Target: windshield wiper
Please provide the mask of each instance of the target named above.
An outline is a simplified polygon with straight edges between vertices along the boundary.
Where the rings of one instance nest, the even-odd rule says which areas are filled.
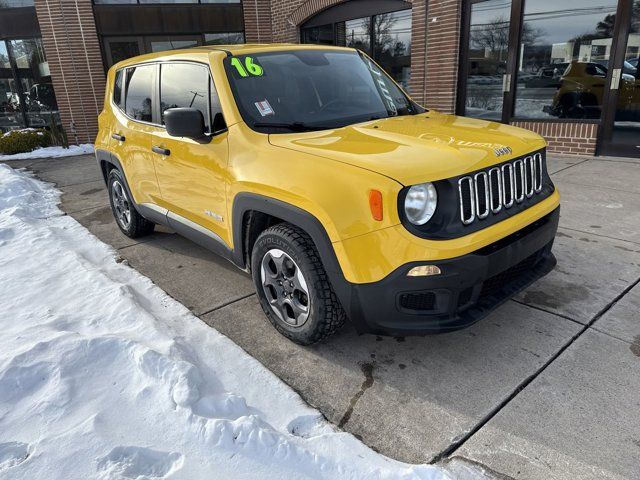
[[[324,130],[336,128],[331,126],[313,125],[306,124],[302,122],[293,122],[289,123],[279,122],[257,122],[252,124],[253,127],[262,128],[285,128],[293,131],[300,132],[307,131]]]

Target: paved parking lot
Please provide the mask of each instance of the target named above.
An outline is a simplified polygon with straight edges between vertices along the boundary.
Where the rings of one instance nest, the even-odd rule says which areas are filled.
[[[225,261],[164,228],[140,242],[122,236],[113,221],[105,189],[93,156],[80,157],[11,162],[12,168],[26,167],[45,180],[56,183],[63,192],[62,209],[115,249],[130,264],[194,312],[203,321],[227,335],[296,390],[331,421],[387,456],[410,462],[436,462],[459,456],[477,462],[505,476],[535,479],[640,478],[640,160],[600,158],[551,157],[549,161],[551,174],[562,195],[561,225],[554,249],[559,262],[556,270],[470,329],[438,336],[397,338],[358,335],[348,326],[326,343],[302,348],[281,337],[264,319],[249,277]]]

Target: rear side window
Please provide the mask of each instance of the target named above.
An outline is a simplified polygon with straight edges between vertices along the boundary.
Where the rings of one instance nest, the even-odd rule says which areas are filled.
[[[117,70],[115,77],[113,95],[113,101],[118,107],[122,108],[122,96],[123,70]]]
[[[152,100],[153,84],[155,69],[155,65],[143,65],[127,69],[125,111],[127,115],[134,119],[152,123],[152,115],[153,109]]]
[[[168,63],[161,66],[160,98],[162,117],[162,122],[164,125],[164,113],[167,109],[179,107],[183,107],[196,108],[202,112],[208,131],[211,131],[211,125],[209,107],[209,83],[210,79],[208,69],[203,66],[193,64],[181,63]]]

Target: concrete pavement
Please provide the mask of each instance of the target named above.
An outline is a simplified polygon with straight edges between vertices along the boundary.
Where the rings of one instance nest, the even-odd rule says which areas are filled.
[[[482,463],[494,471],[515,478],[640,478],[640,308],[640,161],[625,159],[550,157],[549,169],[563,197],[561,228],[554,248],[559,264],[553,272],[470,329],[438,336],[398,338],[359,336],[348,326],[327,342],[304,349],[282,338],[266,321],[256,299],[250,279],[232,265],[164,228],[139,242],[123,236],[114,223],[100,174],[92,156],[11,162],[11,167],[27,167],[43,179],[56,183],[63,192],[62,208],[97,236],[114,247],[122,257],[210,325],[223,332],[279,376],[334,423],[388,456],[411,462],[433,462],[459,457]]]

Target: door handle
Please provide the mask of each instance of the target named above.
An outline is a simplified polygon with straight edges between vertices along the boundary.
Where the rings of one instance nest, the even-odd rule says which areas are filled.
[[[111,136],[112,138],[121,142],[124,142],[125,140],[125,136],[115,133],[114,132]]]
[[[168,156],[170,155],[170,150],[162,147],[157,146],[153,146],[152,149],[153,152],[161,155]]]

